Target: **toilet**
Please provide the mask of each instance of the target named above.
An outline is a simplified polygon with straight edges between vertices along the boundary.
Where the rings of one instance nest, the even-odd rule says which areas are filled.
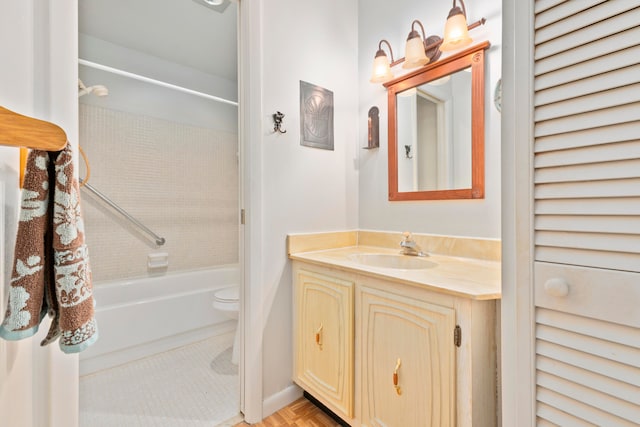
[[[240,290],[238,285],[233,286],[227,287],[214,292],[214,297],[213,308],[223,312],[229,317],[233,319],[239,319],[239,292]],[[239,326],[236,329],[232,353],[232,363],[236,365],[238,364],[239,340],[240,335],[239,330]]]

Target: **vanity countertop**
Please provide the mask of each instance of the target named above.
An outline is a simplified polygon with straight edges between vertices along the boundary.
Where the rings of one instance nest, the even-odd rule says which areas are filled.
[[[399,250],[375,246],[364,246],[357,245],[351,246],[303,252],[295,252],[289,253],[289,258],[295,260],[369,276],[409,285],[423,287],[436,292],[480,300],[501,299],[501,263],[497,261],[442,255],[433,252],[421,259],[436,265],[423,269],[411,269],[389,268],[362,264],[354,259],[363,254],[401,255]],[[412,256],[402,255],[403,257],[416,258]]]

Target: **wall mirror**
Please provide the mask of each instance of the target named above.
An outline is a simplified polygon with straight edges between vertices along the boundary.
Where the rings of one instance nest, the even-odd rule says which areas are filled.
[[[388,133],[389,201],[415,200],[464,199],[484,198],[484,87],[484,56],[490,42],[484,42],[390,81],[384,84],[388,91]]]

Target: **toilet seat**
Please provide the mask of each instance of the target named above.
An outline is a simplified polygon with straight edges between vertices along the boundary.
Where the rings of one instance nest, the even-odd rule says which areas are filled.
[[[229,313],[233,313],[232,316],[233,318],[237,318],[239,310],[239,285],[235,285],[220,289],[214,292],[213,308]]]
[[[239,286],[234,286],[229,287],[218,290],[214,293],[214,297],[216,301],[225,302],[239,302]]]

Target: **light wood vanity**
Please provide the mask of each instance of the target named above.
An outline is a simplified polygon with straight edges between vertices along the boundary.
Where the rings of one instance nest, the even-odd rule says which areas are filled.
[[[438,246],[445,252],[458,246],[458,253],[478,249],[473,242],[441,242],[442,237],[416,236],[424,250],[430,253],[427,268],[406,269],[386,268],[354,262],[362,254],[398,255],[398,248],[365,245],[400,241],[401,233],[347,232],[316,235],[289,235],[289,255],[293,262],[294,304],[294,381],[351,425],[364,427],[497,426],[496,300],[500,298],[500,264],[496,260],[476,259],[433,253],[433,248]],[[499,253],[499,242],[492,241],[487,252]]]

